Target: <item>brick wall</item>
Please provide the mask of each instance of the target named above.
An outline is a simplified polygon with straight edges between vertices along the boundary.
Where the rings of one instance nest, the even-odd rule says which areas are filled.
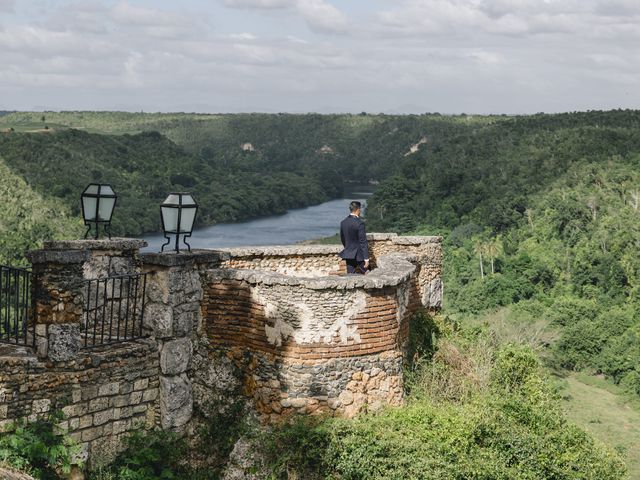
[[[378,248],[377,269],[365,276],[331,276],[339,262],[336,247],[267,247],[265,259],[260,259],[260,249],[230,250],[231,258],[222,268],[208,270],[204,276],[201,333],[206,335],[207,342],[201,345],[193,375],[196,402],[206,403],[207,392],[218,395],[212,371],[220,375],[225,366],[223,377],[236,376],[238,380],[233,385],[253,400],[255,407],[265,421],[276,421],[283,415],[294,413],[328,413],[334,415],[354,416],[359,411],[402,402],[402,362],[409,331],[409,320],[424,305],[420,276],[423,266],[418,255],[399,253],[403,248],[384,239],[389,245],[386,251]],[[278,255],[282,255],[286,268],[279,268]],[[294,264],[296,258],[295,274],[288,273]],[[317,266],[330,265],[324,272]],[[309,248],[311,256],[303,254]],[[304,262],[310,258],[311,267]],[[313,268],[315,274],[306,275]]]

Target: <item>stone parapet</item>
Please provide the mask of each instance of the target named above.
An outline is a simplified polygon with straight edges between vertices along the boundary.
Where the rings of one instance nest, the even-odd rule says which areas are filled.
[[[336,275],[340,246],[287,246],[228,249],[229,259],[216,268],[203,272],[204,290],[202,329],[207,341],[196,348],[193,374],[195,401],[206,403],[207,395],[216,391],[211,372],[215,371],[236,388],[240,385],[265,421],[275,421],[283,415],[294,413],[323,413],[352,416],[363,409],[374,409],[387,404],[396,405],[402,402],[402,365],[408,338],[410,318],[421,308],[437,310],[439,298],[424,294],[424,279],[440,278],[440,237],[414,237],[403,239],[393,234],[372,234],[369,242],[376,268],[366,275]]]
[[[188,432],[194,410],[206,411],[212,400],[232,401],[236,398],[248,400],[265,422],[275,422],[290,414],[327,414],[351,417],[362,410],[403,403],[403,368],[411,320],[418,310],[438,311],[442,301],[442,238],[373,233],[368,236],[373,270],[366,275],[346,275],[337,245],[302,245],[138,254],[145,241],[124,239],[45,242],[45,248],[30,253],[32,264],[37,357],[26,347],[0,346],[0,431],[7,430],[16,419],[37,419],[60,407],[68,417],[58,426],[79,442],[95,464],[119,451],[126,433],[153,425],[183,433]],[[98,311],[109,303],[117,313],[133,281],[130,277],[146,279],[143,333],[147,338],[106,345],[88,344],[89,311],[94,311],[93,325],[104,319]],[[85,294],[87,282],[104,285],[103,295]]]
[[[203,295],[201,272],[208,269],[217,267],[230,256],[223,252],[203,250],[195,250],[191,252],[172,253],[148,253],[142,255],[144,270],[148,275],[146,318],[145,327],[148,334],[158,339],[158,352],[160,360],[159,385],[160,425],[165,429],[183,432],[192,418],[193,410],[193,392],[190,374],[192,370],[193,343],[197,341],[197,336],[201,321],[201,306]]]
[[[42,361],[22,348],[6,346],[0,349],[0,433],[12,429],[15,422],[20,419],[34,420],[45,417],[55,410],[62,410],[66,417],[58,424],[59,431],[67,433],[81,446],[83,460],[89,459],[93,467],[112,460],[117,453],[124,448],[126,437],[133,431],[154,425],[158,408],[159,366],[155,342],[151,340],[139,340],[82,352],[72,360],[61,362]]]
[[[62,241],[45,241],[43,249],[31,251],[27,256],[32,264],[33,292],[36,344],[38,356],[55,361],[66,361],[74,359],[78,354],[82,343],[81,334],[81,326],[85,321],[88,299],[87,280],[140,273],[141,267],[139,248],[148,244],[143,240],[119,238],[113,239]],[[102,301],[94,297],[93,302]]]
[[[74,240],[51,240],[43,242],[43,250],[70,250],[91,251],[95,250],[112,252],[132,250],[136,251],[148,245],[146,241],[141,239],[125,238],[115,238],[108,239],[96,239]]]

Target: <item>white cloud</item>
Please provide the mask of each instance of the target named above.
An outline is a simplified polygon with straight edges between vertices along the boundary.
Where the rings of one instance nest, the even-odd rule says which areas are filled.
[[[139,26],[184,26],[189,24],[189,19],[185,16],[156,9],[152,9],[135,6],[127,2],[120,2],[111,9],[111,17],[117,22],[123,24],[129,24]]]
[[[252,41],[257,39],[257,37],[256,36],[252,34],[247,32],[242,32],[244,33],[240,33],[232,34],[228,35],[229,38],[235,40],[239,40]]]
[[[246,8],[269,9],[276,9],[283,8],[291,6],[295,4],[295,0],[224,0],[224,4],[229,7],[236,8]]]
[[[124,1],[92,0],[88,1],[48,0],[48,10],[20,2],[20,12],[0,16],[0,96],[3,108],[29,108],[34,105],[47,105],[58,108],[108,108],[158,110],[189,109],[203,111],[392,111],[491,112],[552,111],[623,106],[640,108],[640,93],[631,86],[640,80],[640,15],[635,15],[635,0],[404,0],[363,4],[356,0],[346,3],[330,0],[232,0],[213,2],[183,0],[178,11],[161,2]]]
[[[308,41],[297,37],[292,35],[287,35],[285,38],[291,42],[305,45],[310,43]]]
[[[316,32],[327,33],[343,33],[347,31],[347,18],[342,12],[332,5],[322,0],[298,0],[296,7],[298,11],[307,22],[310,28]]]
[[[346,33],[348,29],[348,22],[346,16],[337,8],[324,0],[224,0],[224,5],[233,8],[242,8],[264,10],[277,10],[275,9],[287,10],[295,12],[303,18],[310,29],[317,33]]]
[[[3,12],[12,12],[14,8],[15,2],[15,0],[0,0],[0,13]]]

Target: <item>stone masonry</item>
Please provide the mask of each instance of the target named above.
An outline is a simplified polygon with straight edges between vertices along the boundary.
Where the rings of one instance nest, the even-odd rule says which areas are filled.
[[[139,273],[141,264],[138,251],[146,242],[130,239],[114,239],[65,242],[45,242],[44,248],[29,254],[32,263],[36,350],[8,345],[0,346],[0,431],[7,431],[19,419],[35,420],[46,416],[54,410],[62,410],[66,418],[58,425],[59,431],[68,433],[81,447],[83,457],[95,465],[109,461],[122,447],[126,435],[135,430],[156,424],[160,369],[155,339],[148,338],[85,349],[81,331],[83,323],[88,280],[115,275]]]
[[[325,414],[351,417],[364,410],[374,410],[383,405],[397,405],[403,403],[403,367],[411,319],[418,310],[438,311],[442,301],[442,254],[440,237],[400,237],[394,234],[372,234],[368,237],[375,269],[365,276],[347,276],[337,255],[339,246],[300,246],[244,248],[156,254],[138,254],[144,241],[127,239],[46,242],[43,249],[31,253],[36,344],[35,349],[0,345],[0,432],[10,429],[17,419],[33,420],[60,408],[67,416],[58,427],[76,439],[92,467],[108,461],[123,447],[125,437],[136,429],[155,427],[189,433],[195,411],[205,412],[211,402],[248,401],[264,422],[277,422],[291,414]],[[145,306],[141,327],[135,338],[87,347],[86,336],[87,308],[95,307],[95,322],[103,319],[97,314],[106,302],[121,301],[114,292],[101,298],[87,299],[86,281],[108,277],[106,286],[114,275],[146,275]]]

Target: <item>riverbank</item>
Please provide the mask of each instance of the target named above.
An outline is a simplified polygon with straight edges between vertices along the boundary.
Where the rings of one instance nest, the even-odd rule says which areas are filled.
[[[219,224],[195,230],[192,236],[187,240],[192,248],[225,248],[243,246],[258,246],[294,244],[304,242],[319,243],[325,241],[319,239],[332,238],[338,232],[340,222],[349,212],[348,207],[351,200],[358,200],[366,204],[366,200],[370,193],[359,190],[352,192],[358,197],[340,198],[309,207],[290,210],[284,214],[265,217],[244,222]],[[143,236],[149,245],[144,251],[159,251],[162,245],[167,240],[160,234]],[[339,243],[339,239],[335,242],[328,239],[326,243]]]

